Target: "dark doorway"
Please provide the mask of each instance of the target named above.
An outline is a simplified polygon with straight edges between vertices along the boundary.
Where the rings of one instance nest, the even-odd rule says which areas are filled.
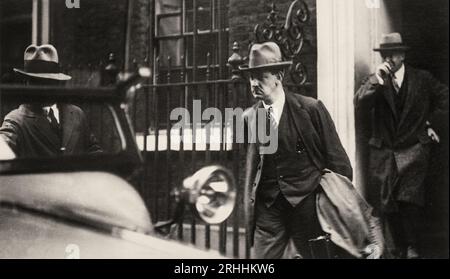
[[[418,68],[427,70],[442,82],[448,85],[449,38],[448,34],[449,22],[449,0],[418,1],[402,0],[402,31],[405,42],[411,46],[411,50],[407,56],[407,62]],[[435,258],[449,257],[448,245],[449,191],[448,168],[449,146],[448,127],[448,115],[439,119],[434,120],[433,126],[437,129],[441,139],[441,143],[433,147],[431,159],[431,167],[426,185],[427,189],[427,202],[425,210],[424,235],[423,245],[424,243],[425,256]]]

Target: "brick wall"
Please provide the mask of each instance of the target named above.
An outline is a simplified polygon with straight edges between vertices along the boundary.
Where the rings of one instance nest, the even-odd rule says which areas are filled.
[[[125,48],[128,12],[128,1],[124,0],[115,1],[105,0],[98,0],[94,1],[82,1],[81,9],[67,9],[63,1],[52,1],[51,42],[58,48],[62,67],[73,76],[72,84],[78,84],[96,86],[100,81],[99,72],[111,52],[115,53],[116,59],[116,64],[120,69],[124,69],[125,63]],[[150,18],[149,13],[149,1],[141,0],[131,1],[133,5],[130,26],[129,62],[135,59],[139,62],[143,61],[148,51],[148,34]]]
[[[98,79],[93,76],[101,61],[105,61],[109,53],[113,51],[116,55],[117,65],[122,69],[125,65],[125,43],[126,39],[127,1],[123,0],[117,1],[97,0],[95,1],[84,1],[80,9],[67,9],[62,1],[53,1],[51,40],[59,50],[62,65],[66,70],[75,74],[74,82],[85,85],[87,80],[93,85]],[[249,43],[254,40],[253,31],[255,25],[263,23],[271,9],[272,1],[264,0],[265,1],[250,0],[246,1],[230,0],[228,19],[230,28],[229,35],[229,46],[227,50],[229,55],[233,41],[240,42],[242,55],[246,57]],[[146,57],[151,56],[151,47],[150,30],[152,20],[150,6],[151,1],[135,0],[132,5],[132,12],[130,25],[129,64],[134,60],[139,64],[143,64]],[[310,22],[304,28],[307,43],[304,48],[301,60],[307,67],[309,75],[309,82],[316,84],[316,63],[317,59],[316,48],[316,0],[305,0],[311,16]],[[281,0],[276,2],[276,7],[279,12],[280,24],[284,23],[284,18],[292,1],[288,0]],[[313,94],[315,97],[315,86],[312,87]]]

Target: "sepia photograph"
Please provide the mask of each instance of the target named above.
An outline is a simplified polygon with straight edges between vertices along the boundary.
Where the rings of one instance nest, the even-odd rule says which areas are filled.
[[[445,0],[53,0],[0,0],[0,259],[215,259],[219,262],[178,262],[170,267],[171,276],[191,274],[204,277],[220,274],[275,275],[282,268],[267,261],[243,265],[241,259],[449,259],[449,102],[449,2]]]

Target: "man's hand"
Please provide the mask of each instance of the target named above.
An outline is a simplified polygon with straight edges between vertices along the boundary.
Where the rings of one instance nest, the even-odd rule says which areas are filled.
[[[0,135],[0,160],[11,160],[16,158],[16,156],[12,149],[8,146],[6,139],[3,138],[1,134]]]
[[[433,142],[439,143],[440,141],[440,139],[436,132],[430,127],[427,128],[427,133],[429,137],[430,137]]]
[[[392,72],[392,65],[388,62],[386,61],[378,66],[376,69],[375,74],[377,78],[380,85],[384,85],[385,84],[385,80],[388,74]]]

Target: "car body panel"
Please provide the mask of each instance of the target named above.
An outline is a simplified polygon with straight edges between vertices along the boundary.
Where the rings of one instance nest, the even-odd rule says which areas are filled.
[[[10,208],[1,208],[0,213],[0,258],[15,259],[19,258],[44,259],[59,259],[70,258],[93,259],[174,259],[205,258],[218,258],[222,257],[216,252],[209,252],[175,242],[152,236],[120,229],[112,230],[110,234],[100,230],[96,230],[85,226],[40,215]]]
[[[92,258],[212,258],[222,257],[217,253],[204,251],[152,235],[153,231],[150,217],[141,197],[126,181],[115,175],[102,172],[71,172],[67,173],[57,173],[0,175],[0,258],[64,258],[69,257]]]
[[[0,202],[18,206],[24,208],[33,209],[47,214],[103,227],[120,227],[135,231],[147,233],[152,230],[151,219],[141,197],[126,181],[116,175],[103,172],[70,172],[64,173],[22,174],[0,176]]]

